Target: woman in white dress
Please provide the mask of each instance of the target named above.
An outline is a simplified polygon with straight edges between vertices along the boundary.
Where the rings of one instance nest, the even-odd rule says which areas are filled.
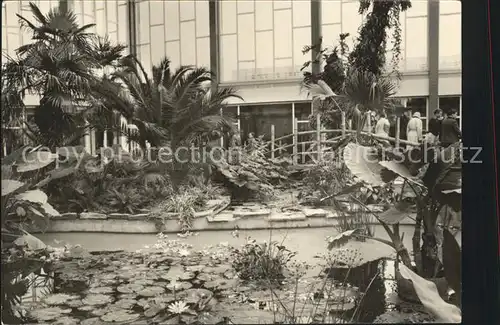
[[[408,141],[417,143],[421,141],[422,140],[422,136],[423,122],[422,124],[421,116],[419,112],[415,112],[413,116],[408,123],[407,128],[407,139]]]
[[[382,136],[389,137],[390,122],[389,121],[385,112],[382,112],[375,126],[375,134],[378,135]]]

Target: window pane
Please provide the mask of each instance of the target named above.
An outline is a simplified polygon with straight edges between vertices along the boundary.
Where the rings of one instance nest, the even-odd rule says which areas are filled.
[[[442,112],[448,113],[451,109],[455,109],[458,115],[459,113],[460,115],[460,97],[456,96],[457,97],[440,97],[439,100],[439,107],[444,111]]]
[[[309,102],[305,102],[300,103],[295,103],[295,118],[297,118],[299,120],[307,120],[309,116],[311,113],[311,103]]]
[[[412,113],[412,114],[418,112],[419,112],[422,118],[425,119],[427,116],[427,98],[423,97],[421,98],[408,98],[407,107],[411,109]]]
[[[227,118],[230,118],[236,120],[234,121],[235,123],[238,117],[237,114],[237,106],[227,106],[223,108],[223,116]]]

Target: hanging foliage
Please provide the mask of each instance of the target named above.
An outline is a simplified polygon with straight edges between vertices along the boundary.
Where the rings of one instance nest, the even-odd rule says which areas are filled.
[[[401,49],[401,30],[399,18],[400,12],[405,11],[411,7],[411,1],[407,0],[379,1],[367,0],[360,0],[359,14],[367,14],[365,22],[359,31],[359,35],[356,43],[352,51],[349,55],[349,62],[351,66],[363,70],[368,71],[378,76],[384,72],[384,67],[386,63],[387,30],[391,28],[393,32],[392,57],[392,61],[393,71],[397,73]],[[371,6],[371,12],[368,12]]]

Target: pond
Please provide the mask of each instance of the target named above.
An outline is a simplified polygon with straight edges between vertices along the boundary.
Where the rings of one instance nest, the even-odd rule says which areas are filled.
[[[417,313],[417,319],[422,320],[422,316],[427,317],[421,305],[402,301],[398,296],[396,287],[394,261],[389,259],[381,259],[372,263],[371,269],[361,268],[365,271],[351,273],[346,281],[360,288],[364,293],[355,314],[347,317],[363,323],[371,323],[375,321],[396,322],[410,321]],[[289,249],[297,252],[296,260],[316,266],[321,260],[320,254],[326,253],[326,245],[325,238],[336,234],[332,228],[308,228],[306,229],[257,230],[240,230],[237,237],[234,232],[226,231],[204,231],[182,239],[175,234],[169,234],[168,239],[177,240],[193,246],[193,250],[202,250],[206,247],[224,243],[238,247],[246,242],[246,237],[251,237],[259,242],[272,240],[280,242]],[[123,250],[133,252],[148,247],[153,247],[158,240],[158,236],[143,234],[72,233],[48,233],[38,237],[51,246],[61,246],[66,244],[75,245],[79,244],[89,251]],[[258,311],[249,313],[246,309],[230,314],[242,314],[231,318],[234,323],[259,323],[272,314]],[[413,226],[401,226],[401,232],[405,232],[404,241],[405,246],[410,249]],[[376,237],[388,239],[383,227],[374,226]],[[307,280],[318,276],[319,268],[311,268],[305,276]],[[264,323],[272,323],[272,319],[267,319]]]

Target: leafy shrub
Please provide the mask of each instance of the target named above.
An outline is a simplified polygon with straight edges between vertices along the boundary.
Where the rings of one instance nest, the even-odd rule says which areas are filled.
[[[241,249],[235,249],[232,254],[233,258],[232,266],[242,280],[281,280],[285,278],[285,271],[287,270],[289,262],[295,257],[296,253],[289,250],[285,246],[273,241],[269,243],[265,242],[257,244],[256,240],[248,240]]]
[[[188,187],[190,186],[181,187],[178,193],[172,195],[158,205],[152,212],[153,214],[161,217],[164,212],[176,213],[179,214],[178,219],[181,226],[181,231],[187,231],[191,229],[193,220],[195,216],[195,212],[204,206],[206,202],[211,199],[216,199],[221,197],[221,189],[210,185],[199,187]]]
[[[58,177],[48,178],[43,185],[47,187],[51,202],[61,210],[78,212],[91,211],[134,213],[140,209],[147,208],[165,197],[172,195],[172,189],[165,166],[146,162],[135,162],[126,159],[122,161],[112,160],[107,163],[101,163],[97,158],[89,157],[87,161],[77,166],[76,158],[67,162],[55,170]]]

